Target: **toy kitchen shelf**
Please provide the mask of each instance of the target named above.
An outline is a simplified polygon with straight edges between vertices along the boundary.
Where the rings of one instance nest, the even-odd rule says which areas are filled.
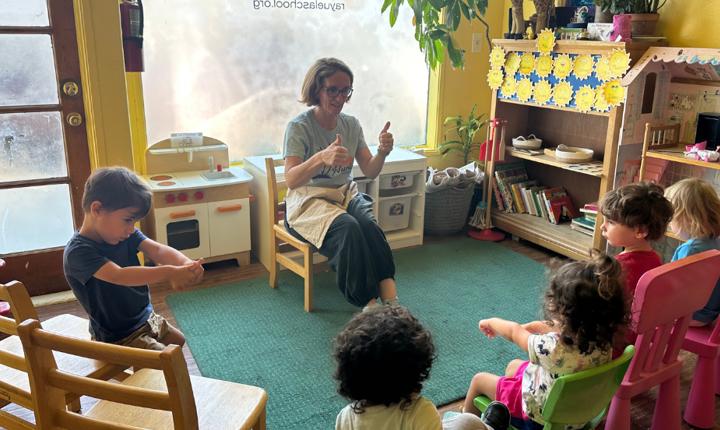
[[[598,201],[613,185],[617,148],[623,113],[623,106],[613,108],[606,112],[590,112],[584,113],[570,107],[549,106],[500,97],[496,89],[493,93],[490,117],[507,120],[506,134],[509,138],[534,134],[543,139],[543,147],[553,147],[561,144],[592,149],[594,153],[592,162],[571,164],[561,162],[547,155],[532,155],[515,150],[509,144],[505,151],[505,161],[523,161],[529,179],[536,179],[538,183],[550,187],[564,187],[571,198],[575,207],[579,208],[588,203]],[[542,217],[519,213],[509,213],[495,209],[491,212],[494,226],[511,234],[549,249],[571,258],[582,260],[590,258],[592,248],[605,249],[605,242],[600,230],[601,219],[599,218],[592,236],[581,233],[570,228],[570,223],[554,225]],[[600,55],[609,54],[615,49],[626,48],[634,60],[638,59],[646,46],[632,46],[621,43],[558,40],[553,51],[558,53]],[[502,47],[507,52],[536,52],[536,41],[504,40],[495,39],[493,45]]]
[[[202,146],[173,148],[169,138],[151,146],[146,150],[147,174],[142,177],[151,189],[153,202],[151,212],[142,222],[142,229],[145,234],[180,251],[187,256],[194,259],[202,258],[207,262],[235,259],[240,266],[250,264],[250,188],[251,176],[240,167],[230,167],[227,145],[213,138],[203,137]]]
[[[413,152],[396,147],[388,156],[378,177],[374,179],[365,178],[358,165],[354,165],[352,173],[360,191],[364,192],[374,199],[374,213],[380,224],[384,228],[387,239],[392,249],[421,245],[423,241],[425,190],[426,158]],[[268,223],[268,194],[265,161],[266,156],[253,156],[245,158],[243,167],[252,175],[251,189],[256,199],[252,206],[251,218],[253,227],[252,232],[252,250],[261,263],[268,269],[270,256],[269,241],[270,227]],[[403,200],[409,202],[410,208],[407,221],[400,226],[384,222],[383,210],[388,209],[386,204],[395,201],[404,206]],[[411,185],[407,187],[387,190],[384,184],[394,177],[401,177]],[[284,165],[276,165],[276,177],[280,190],[284,189]],[[325,261],[324,257],[317,254],[314,258],[315,262]],[[376,154],[377,146],[370,146],[371,154]],[[282,155],[271,155],[275,160],[282,160]]]

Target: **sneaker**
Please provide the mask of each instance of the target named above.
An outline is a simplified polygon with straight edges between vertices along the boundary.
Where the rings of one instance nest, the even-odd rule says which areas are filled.
[[[506,405],[498,401],[492,401],[480,417],[483,422],[487,426],[493,430],[507,430],[510,425],[511,415]]]

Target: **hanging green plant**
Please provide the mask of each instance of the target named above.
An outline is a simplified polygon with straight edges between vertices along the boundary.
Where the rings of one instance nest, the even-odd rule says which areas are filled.
[[[476,114],[477,105],[474,105],[469,115],[465,118],[459,115],[445,118],[444,125],[450,126],[446,131],[445,136],[449,132],[453,132],[457,135],[457,139],[447,140],[439,145],[439,150],[445,157],[448,153],[455,152],[459,152],[463,154],[463,166],[468,164],[471,153],[480,148],[480,143],[474,142],[475,135],[485,126],[488,121],[483,118],[485,114]]]
[[[464,64],[464,50],[457,47],[453,39],[453,34],[457,29],[463,17],[469,21],[477,18],[485,27],[485,33],[488,44],[490,47],[489,27],[486,21],[482,18],[485,14],[488,6],[488,0],[406,0],[384,0],[381,11],[383,13],[389,9],[389,21],[391,27],[395,25],[401,8],[404,3],[413,10],[413,24],[415,28],[415,38],[418,42],[420,50],[424,53],[427,64],[433,69],[444,60],[446,52],[454,68],[462,68]]]

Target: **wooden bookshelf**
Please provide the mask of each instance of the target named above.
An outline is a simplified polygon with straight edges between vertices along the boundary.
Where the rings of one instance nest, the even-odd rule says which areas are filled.
[[[582,174],[600,178],[602,175],[602,162],[598,161],[583,163],[576,163],[572,164],[559,161],[552,157],[544,154],[538,155],[531,155],[527,153],[510,148],[506,148],[507,154],[513,157],[527,160],[538,163],[544,164]]]
[[[509,233],[574,259],[583,260],[590,258],[590,251],[593,246],[593,237],[581,233],[570,228],[570,222],[557,225],[551,223],[543,218],[527,214],[506,213],[502,211],[494,210],[492,214],[492,221],[496,227]]]
[[[709,162],[691,159],[683,157],[684,145],[681,146],[647,151],[645,155],[647,157],[661,159],[684,164],[717,170],[720,170],[720,162]]]

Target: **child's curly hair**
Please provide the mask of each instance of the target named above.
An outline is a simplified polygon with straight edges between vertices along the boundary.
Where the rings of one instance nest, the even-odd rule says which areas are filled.
[[[335,338],[333,355],[338,364],[333,378],[339,382],[338,393],[352,401],[352,408],[357,413],[363,413],[365,406],[380,405],[388,406],[399,403],[404,406],[409,404],[417,393],[421,391],[423,383],[429,376],[431,367],[435,357],[435,347],[430,333],[406,308],[399,306],[379,306],[356,315]]]
[[[657,184],[646,182],[625,185],[617,189],[608,191],[603,197],[600,204],[600,211],[605,218],[632,228],[643,228],[647,230],[646,240],[652,241],[660,239],[665,233],[673,215],[673,207],[663,194],[663,188]]]
[[[593,260],[572,262],[562,265],[551,275],[549,285],[545,295],[544,315],[548,321],[557,321],[562,328],[561,337],[566,344],[577,346],[582,353],[587,353],[596,348],[605,348],[612,345],[615,334],[627,324],[629,316],[629,304],[624,294],[622,269],[618,261],[606,254],[594,251]]]

